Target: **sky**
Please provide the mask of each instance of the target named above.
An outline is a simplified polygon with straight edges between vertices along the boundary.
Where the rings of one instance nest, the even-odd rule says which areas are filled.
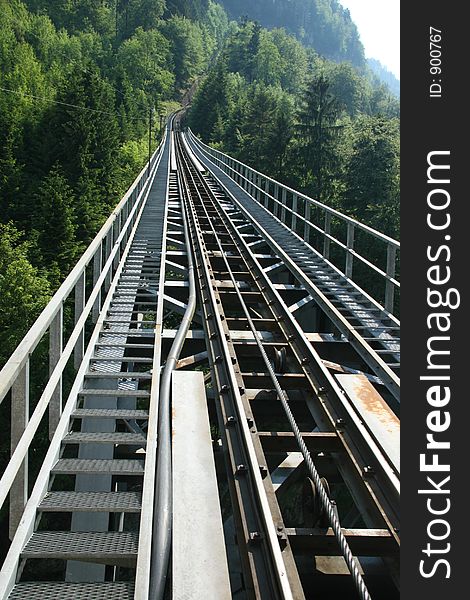
[[[374,58],[378,60],[399,78],[400,74],[400,0],[339,0],[344,7],[349,9],[352,19],[357,25],[367,58]]]

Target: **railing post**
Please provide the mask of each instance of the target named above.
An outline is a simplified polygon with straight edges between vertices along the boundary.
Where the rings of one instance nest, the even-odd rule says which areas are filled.
[[[269,209],[269,199],[270,187],[270,183],[269,179],[266,178],[265,180],[265,184],[264,188],[265,192],[265,199],[264,204],[265,208]]]
[[[298,202],[298,198],[297,194],[293,194],[292,207],[293,212],[290,214],[292,214],[291,228],[294,232],[296,232],[297,224],[297,220]]]
[[[119,226],[119,215],[117,215],[112,226],[112,244],[111,251],[114,246],[115,245],[120,233]],[[120,252],[116,252],[116,253],[113,260],[113,275],[114,273],[118,267],[120,260]]]
[[[75,323],[76,325],[85,307],[85,268],[75,286],[75,298],[74,315]],[[78,370],[83,359],[84,353],[84,346],[85,342],[84,333],[84,328],[78,338],[74,350],[74,367]]]
[[[111,227],[106,236],[105,241],[105,252],[104,263],[106,263],[109,256],[110,256],[112,247],[112,229]],[[104,284],[104,288],[106,292],[107,292],[111,284],[112,275],[111,273],[111,269],[109,269],[106,275]]]
[[[385,293],[385,301],[384,305],[386,310],[391,313],[393,313],[394,303],[395,290],[395,286],[391,280],[395,278],[396,270],[396,248],[389,243],[387,246],[387,261],[386,272],[388,279],[386,280]]]
[[[304,216],[305,220],[304,225],[304,230],[303,237],[305,241],[309,242],[310,240],[310,228],[311,208],[310,202],[306,199],[304,201],[305,205],[304,206]]]
[[[323,243],[323,256],[328,260],[330,256],[330,244],[331,240],[325,236]],[[331,231],[331,215],[329,212],[325,212],[324,230],[327,235],[330,235]]]
[[[11,389],[11,453],[12,455],[27,425],[29,418],[29,359],[25,364],[14,383]],[[13,539],[15,533],[23,513],[24,507],[28,498],[28,455],[26,455],[20,467],[10,490],[9,538]]]
[[[275,182],[273,195],[276,200],[279,201],[279,200],[280,192],[279,194],[280,189],[279,185]],[[274,202],[273,211],[274,216],[277,217],[279,216],[279,206],[277,202]]]
[[[99,247],[95,253],[93,260],[93,289],[97,282],[101,272],[102,266],[102,242]],[[101,308],[101,290],[98,294],[92,310],[92,320],[95,324],[98,320]]]
[[[349,222],[348,221],[347,230],[347,246],[346,257],[345,274],[348,278],[352,278],[353,264],[353,256],[350,251],[354,249],[354,224]]]
[[[287,198],[287,192],[285,188],[282,188],[282,194],[281,201],[282,205],[281,212],[281,220],[284,224],[286,220],[286,209],[285,209]]]
[[[60,359],[63,348],[63,306],[62,304],[51,323],[49,331],[49,375],[51,375]],[[49,438],[52,439],[60,419],[62,411],[62,376],[51,396],[49,407]]]
[[[262,179],[260,175],[255,174],[255,183],[254,196],[256,200],[260,203],[261,203],[261,194],[260,190],[262,185]]]

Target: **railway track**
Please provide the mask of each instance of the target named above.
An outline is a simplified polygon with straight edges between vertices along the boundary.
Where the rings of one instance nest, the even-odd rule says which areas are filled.
[[[375,550],[377,555],[395,561],[398,549],[398,516],[399,478],[388,457],[378,448],[302,331],[250,247],[250,241],[233,222],[237,207],[194,159],[179,137],[176,146],[196,265],[218,425],[221,438],[247,597],[310,597],[311,590],[305,588],[305,574],[297,568],[299,547],[306,551],[310,542],[312,554],[331,551],[331,531],[320,533],[319,523],[333,525],[340,550],[333,552],[345,558],[361,597],[369,597],[360,574],[362,570],[352,557],[347,544],[355,545],[355,537],[367,546],[366,540],[379,539],[384,548]],[[295,527],[286,525],[284,496],[302,483],[307,505],[316,504],[312,514],[304,505]],[[272,475],[285,449],[297,453],[297,464],[276,491]],[[363,521],[364,527],[350,535],[338,526],[346,513],[350,523]],[[339,501],[340,488],[348,499]],[[241,340],[240,332],[248,333]]]

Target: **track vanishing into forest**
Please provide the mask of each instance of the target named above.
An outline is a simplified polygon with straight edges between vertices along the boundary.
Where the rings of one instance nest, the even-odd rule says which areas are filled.
[[[0,598],[210,599],[398,598],[400,465],[399,450],[399,321],[393,313],[398,282],[394,273],[399,243],[202,144],[191,132],[182,130],[179,113],[170,119],[162,144],[133,185],[0,374],[0,398],[12,398],[12,458],[0,482],[1,502],[9,498],[11,545],[0,574]],[[43,337],[49,344],[50,378],[29,416],[29,364]],[[29,485],[26,464],[42,419],[48,414],[51,442],[38,477]],[[354,262],[368,266],[383,282],[384,302],[361,288],[354,279]],[[382,267],[354,245],[358,233],[382,244],[386,265]],[[72,306],[75,317],[73,332],[63,330],[63,305]],[[74,364],[75,380],[66,388],[64,372]],[[344,268],[340,267],[332,246],[343,252]]]

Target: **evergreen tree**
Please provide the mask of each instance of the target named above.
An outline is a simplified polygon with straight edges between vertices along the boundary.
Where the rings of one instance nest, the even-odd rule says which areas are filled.
[[[343,198],[343,207],[361,219],[368,213],[380,230],[387,228],[388,232],[397,235],[398,231],[399,187],[399,128],[398,121],[378,116],[374,117],[363,117],[355,123],[352,154],[346,168],[345,177],[345,190]],[[380,222],[380,215],[389,215],[388,223],[384,221]]]
[[[41,183],[38,189],[35,199],[37,216],[35,223],[39,233],[38,240],[41,251],[44,266],[53,271],[57,271],[60,277],[58,284],[74,265],[82,249],[76,240],[75,235],[77,227],[75,221],[75,216],[73,207],[75,202],[72,192],[65,178],[59,165],[55,164],[51,170]]]
[[[298,114],[297,135],[299,146],[299,155],[306,173],[306,184],[310,184],[314,196],[321,201],[327,199],[332,175],[338,163],[335,148],[339,130],[342,126],[338,124],[339,108],[337,100],[330,92],[330,81],[321,73],[312,80],[304,95],[302,104]],[[308,180],[311,174],[311,181]]]

